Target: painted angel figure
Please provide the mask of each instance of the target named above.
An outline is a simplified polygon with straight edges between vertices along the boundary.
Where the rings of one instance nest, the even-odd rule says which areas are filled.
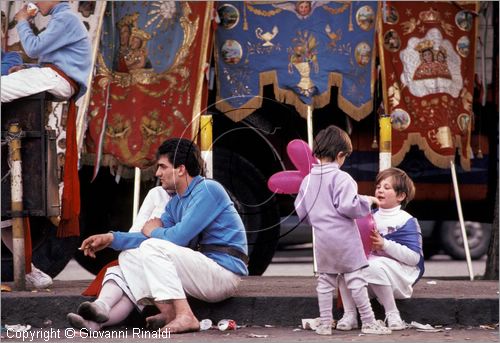
[[[280,3],[274,4],[272,6],[295,13],[299,19],[303,20],[306,19],[313,14],[314,10],[319,7],[331,1],[321,1],[314,0],[310,1],[288,1]]]

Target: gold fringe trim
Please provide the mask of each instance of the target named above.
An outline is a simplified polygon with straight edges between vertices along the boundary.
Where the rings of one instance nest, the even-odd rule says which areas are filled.
[[[396,153],[393,152],[391,162],[392,166],[398,166],[403,160],[412,145],[417,145],[424,153],[426,157],[431,163],[440,168],[446,169],[450,168],[450,162],[454,160],[455,156],[454,154],[449,156],[438,154],[428,144],[426,139],[422,137],[419,133],[410,133],[404,142],[401,149]],[[469,152],[466,151],[467,158],[462,157],[462,147],[459,135],[455,136],[456,145],[459,151],[461,159],[460,163],[462,168],[467,171],[470,171],[470,165]]]
[[[227,102],[217,96],[216,108],[221,111],[232,120],[236,122],[240,121],[262,106],[263,92],[263,87],[272,84],[276,100],[294,106],[297,111],[303,118],[307,118],[307,111],[308,105],[303,103],[294,91],[280,88],[276,71],[267,71],[259,74],[259,95],[254,97],[250,100],[239,107],[235,108]],[[337,73],[330,73],[327,88],[328,90],[321,94],[313,97],[311,105],[313,109],[325,107],[330,101],[331,95],[331,87],[335,86],[339,88],[338,101],[339,108],[352,118],[358,121],[369,115],[373,109],[373,101],[371,100],[358,107],[341,95],[340,91],[343,79],[341,74]],[[220,95],[220,88],[218,93]]]

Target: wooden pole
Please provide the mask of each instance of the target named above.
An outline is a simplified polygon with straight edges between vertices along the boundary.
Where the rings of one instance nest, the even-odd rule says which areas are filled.
[[[208,178],[213,178],[213,154],[212,150],[213,138],[212,136],[213,132],[212,126],[213,127],[212,115],[201,115],[200,136],[200,142],[201,154],[206,166],[205,171],[205,176]]]
[[[141,181],[141,169],[137,167],[135,167],[134,181],[134,185],[133,206],[133,222],[134,222],[138,213],[139,208]]]
[[[474,276],[472,266],[471,258],[468,244],[468,240],[465,228],[459,191],[456,173],[455,165],[453,161],[450,161],[452,177],[458,214],[461,229],[463,240],[464,247],[467,263],[470,279],[472,281],[474,280]]]
[[[392,128],[390,119],[390,115],[382,114],[379,119],[380,133],[379,158],[379,171],[381,171],[391,167],[392,149]]]
[[[82,146],[86,128],[86,117],[89,104],[90,103],[93,72],[90,72],[87,80],[88,90],[82,98],[79,107],[76,121],[77,139],[77,147],[79,156]],[[107,1],[97,1],[95,6],[101,6],[99,10],[98,17],[99,18],[97,26],[95,35],[95,39],[92,46],[92,66],[91,70],[95,69],[94,68],[99,50],[100,41],[103,23],[105,15],[105,10],[107,5]]]
[[[11,166],[11,204],[12,216],[13,238],[13,257],[14,283],[16,290],[25,290],[25,248],[23,218],[23,193],[22,172],[21,149],[21,141],[22,131],[19,123],[11,123],[8,129],[9,155]]]
[[[312,151],[313,147],[313,120],[312,116],[313,114],[313,110],[311,105],[307,105],[307,126],[308,144]],[[312,228],[312,232],[313,254],[313,273],[316,274],[317,272],[317,262],[316,260],[314,248],[315,244],[315,231],[313,226]]]

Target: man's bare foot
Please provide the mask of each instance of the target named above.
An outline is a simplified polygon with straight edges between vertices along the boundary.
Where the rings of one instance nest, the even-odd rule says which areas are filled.
[[[146,318],[146,328],[150,330],[155,331],[162,328],[166,325],[167,321],[167,319],[165,315],[161,313],[158,314],[153,316],[151,316]]]
[[[165,330],[170,330],[170,333],[178,334],[179,333],[184,333],[188,332],[199,331],[200,329],[199,321],[196,317],[188,315],[178,315],[175,319],[162,328]]]

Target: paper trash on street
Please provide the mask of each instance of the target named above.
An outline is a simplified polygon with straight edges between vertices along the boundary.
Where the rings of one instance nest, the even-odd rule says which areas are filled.
[[[424,324],[426,325],[413,321],[410,324],[410,328],[414,328],[418,331],[423,332],[440,332],[444,331],[443,329],[439,329],[434,327],[429,324]]]

